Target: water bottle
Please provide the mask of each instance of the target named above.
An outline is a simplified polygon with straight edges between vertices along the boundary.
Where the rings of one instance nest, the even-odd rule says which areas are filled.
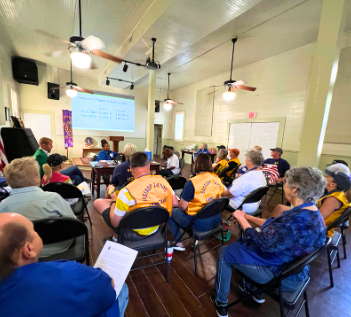
[[[170,241],[167,241],[167,259],[168,263],[170,263],[172,259],[173,253],[173,245],[172,247]]]

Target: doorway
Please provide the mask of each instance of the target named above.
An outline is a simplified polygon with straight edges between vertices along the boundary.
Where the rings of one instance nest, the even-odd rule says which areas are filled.
[[[162,152],[162,141],[163,125],[159,124],[154,124],[154,146],[153,151],[154,155],[161,156]]]

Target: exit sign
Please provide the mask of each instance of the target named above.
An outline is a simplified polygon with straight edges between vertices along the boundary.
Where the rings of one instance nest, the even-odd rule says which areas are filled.
[[[250,119],[256,118],[256,114],[258,113],[254,112],[248,112],[248,116],[246,116]]]

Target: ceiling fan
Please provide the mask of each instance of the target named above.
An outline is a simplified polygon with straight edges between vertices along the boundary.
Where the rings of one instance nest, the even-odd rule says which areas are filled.
[[[106,46],[101,39],[90,34],[87,38],[82,38],[82,29],[81,6],[81,0],[78,0],[79,22],[79,36],[72,36],[69,41],[62,39],[43,30],[36,29],[36,32],[43,35],[47,36],[68,44],[68,48],[71,52],[71,58],[74,66],[81,68],[88,68],[93,69],[98,68],[92,60],[90,54],[104,58],[120,64],[123,60],[119,58],[100,50]],[[66,50],[65,49],[47,53],[46,55],[54,57],[59,55]]]
[[[61,85],[58,87],[52,88],[52,90],[62,89],[66,89],[66,93],[69,97],[73,98],[76,97],[78,92],[82,92],[90,94],[94,94],[94,92],[78,86],[77,84],[73,82],[72,64],[72,60],[70,60],[70,81],[65,84],[66,85]]]
[[[180,104],[184,104],[181,102],[176,102],[169,98],[170,86],[170,77],[171,73],[168,73],[168,83],[167,98],[163,101],[165,109],[168,110],[170,110],[172,107],[172,105]]]
[[[237,81],[233,80],[232,77],[233,69],[234,51],[234,47],[237,40],[237,38],[233,38],[232,41],[233,45],[232,50],[231,62],[230,75],[230,79],[224,82],[223,85],[228,87],[228,91],[223,93],[223,98],[228,101],[234,100],[235,96],[235,89],[239,89],[243,90],[254,91],[257,89],[254,87],[244,86],[245,82],[241,80]],[[213,92],[209,94],[212,94],[216,92]],[[220,86],[214,86],[217,87],[222,87]]]

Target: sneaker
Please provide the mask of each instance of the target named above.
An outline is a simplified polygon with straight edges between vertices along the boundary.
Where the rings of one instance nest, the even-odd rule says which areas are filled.
[[[185,247],[179,246],[174,245],[173,248],[174,250],[179,251],[185,251],[186,250]]]
[[[218,302],[216,298],[217,296],[215,289],[213,289],[210,296],[211,300],[214,304],[217,314],[220,317],[228,317],[227,308],[227,304]]]
[[[261,294],[257,294],[252,296],[253,300],[258,303],[261,304],[265,302],[265,298],[264,300],[263,295],[261,292]],[[238,286],[241,291],[245,293],[248,293],[246,286],[244,286],[244,282],[242,281],[238,283]]]

